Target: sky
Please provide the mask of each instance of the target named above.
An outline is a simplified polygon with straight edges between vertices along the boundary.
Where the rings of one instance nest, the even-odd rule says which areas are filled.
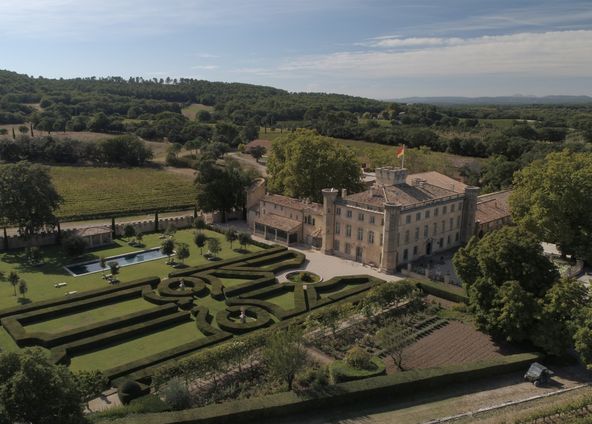
[[[52,77],[123,76],[189,78],[268,85],[292,91],[332,92],[384,99],[418,96],[592,95],[592,0],[216,0],[0,0],[0,68],[36,76]]]

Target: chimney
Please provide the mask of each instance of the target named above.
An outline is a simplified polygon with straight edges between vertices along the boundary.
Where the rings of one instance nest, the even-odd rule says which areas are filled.
[[[347,197],[347,189],[343,188],[341,191],[341,197],[343,198]]]

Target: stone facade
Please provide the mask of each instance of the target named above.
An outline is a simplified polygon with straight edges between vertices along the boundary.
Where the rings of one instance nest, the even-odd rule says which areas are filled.
[[[368,190],[350,195],[344,194],[334,200],[334,226],[325,229],[326,237],[334,240],[325,242],[327,246],[331,245],[331,254],[378,267],[384,272],[392,273],[400,266],[426,255],[430,255],[459,246],[473,234],[478,188],[468,186],[436,172],[408,175],[406,169],[394,168],[378,168],[376,172],[376,184]],[[325,217],[325,223],[330,224],[331,220]],[[331,205],[327,205],[324,209],[329,210]],[[326,198],[326,202],[330,203],[330,199]]]
[[[255,233],[271,240],[286,243],[302,243],[319,247],[323,253],[338,256],[380,268],[384,272],[392,273],[403,265],[427,255],[431,255],[462,245],[474,234],[479,187],[471,187],[437,172],[430,172],[408,175],[406,169],[385,167],[376,169],[376,181],[370,188],[359,193],[348,194],[345,190],[331,188],[323,189],[323,205],[281,196],[266,194],[259,198],[259,207],[249,210],[249,225]]]

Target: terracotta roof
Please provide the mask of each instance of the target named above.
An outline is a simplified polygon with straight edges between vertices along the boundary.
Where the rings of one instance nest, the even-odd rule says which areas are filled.
[[[301,200],[281,195],[271,194],[266,194],[262,200],[269,203],[276,204],[290,208],[302,211],[309,209],[313,212],[320,213],[322,210],[322,205],[318,203],[312,202],[308,202]]]
[[[406,182],[411,185],[415,179],[420,179],[424,180],[428,183],[438,187],[446,189],[451,190],[457,193],[463,193],[467,185],[459,181],[435,171],[426,172],[407,175]]]
[[[505,218],[510,216],[510,212],[509,197],[511,193],[511,189],[479,196],[478,196],[476,215],[476,221],[483,224]]]
[[[448,197],[458,194],[457,192],[426,183],[419,185],[402,184],[400,185],[387,186],[375,185],[371,189],[345,197],[345,200],[376,206],[383,206],[384,203],[391,203],[402,206],[410,206],[416,204]]]
[[[260,216],[256,218],[255,222],[261,224],[278,229],[288,232],[293,232],[299,229],[301,225],[299,221],[272,214],[266,214]]]
[[[112,229],[108,226],[96,226],[94,227],[89,227],[78,229],[76,231],[79,235],[83,237],[86,236],[90,236],[102,234],[110,234]]]

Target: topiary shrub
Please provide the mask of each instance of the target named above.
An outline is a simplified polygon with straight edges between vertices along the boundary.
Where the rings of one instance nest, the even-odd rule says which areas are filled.
[[[182,410],[191,407],[191,396],[186,384],[184,384],[179,378],[175,378],[170,380],[167,385],[162,392],[165,401],[167,405],[174,410]]]
[[[344,360],[350,367],[362,370],[368,370],[373,368],[372,357],[367,351],[362,348],[358,346],[354,346],[346,352]]]
[[[128,405],[131,401],[140,397],[143,395],[143,391],[140,385],[136,381],[130,380],[125,380],[118,388],[118,396],[123,405]]]
[[[73,257],[82,256],[80,255],[84,254],[87,248],[87,243],[84,238],[77,234],[72,234],[65,238],[62,244],[65,252],[68,256]]]

